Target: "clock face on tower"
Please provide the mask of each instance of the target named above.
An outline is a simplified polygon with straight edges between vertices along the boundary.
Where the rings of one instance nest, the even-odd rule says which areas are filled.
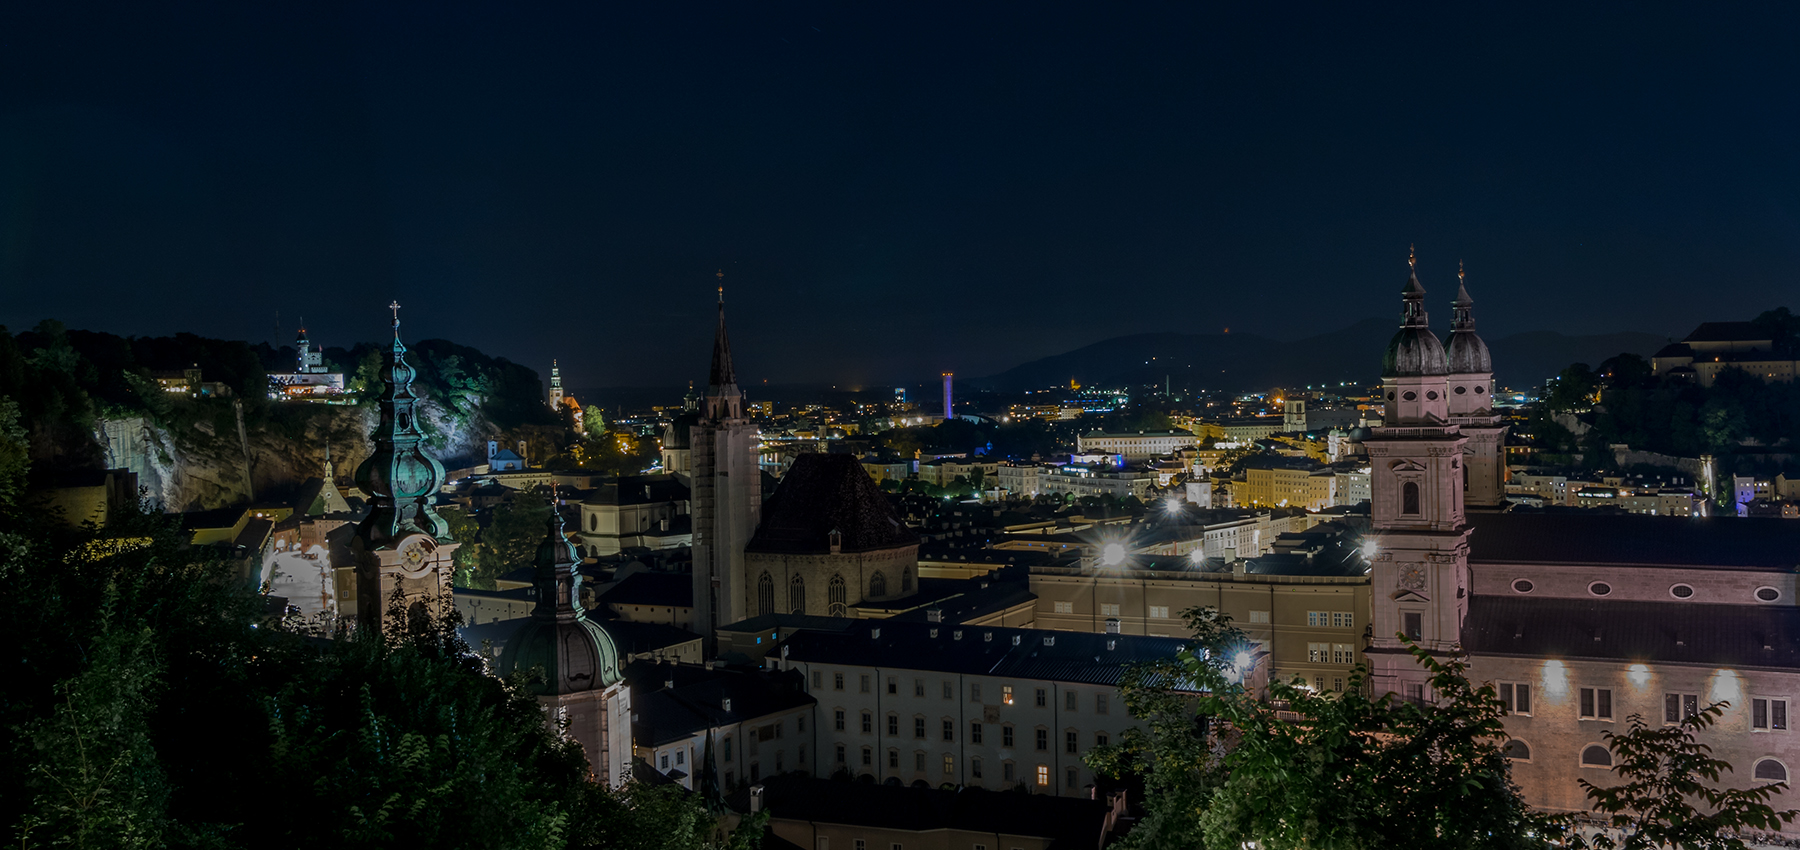
[[[1426,586],[1426,576],[1421,564],[1404,564],[1399,571],[1399,582],[1403,587],[1417,591],[1423,591]]]
[[[416,569],[423,565],[426,559],[425,547],[422,541],[415,539],[404,544],[400,554],[402,563],[409,569]]]

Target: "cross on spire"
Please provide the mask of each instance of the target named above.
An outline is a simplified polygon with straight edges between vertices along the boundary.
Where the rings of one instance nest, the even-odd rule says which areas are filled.
[[[393,313],[392,325],[394,329],[396,337],[398,336],[398,328],[400,323],[398,317],[398,311],[401,307],[396,300],[388,305]]]
[[[1409,255],[1408,260],[1409,268],[1416,269],[1416,245],[1409,245]]]
[[[722,281],[724,276],[721,268],[716,275],[719,281],[718,290],[718,295],[719,303],[723,304],[723,290]]]

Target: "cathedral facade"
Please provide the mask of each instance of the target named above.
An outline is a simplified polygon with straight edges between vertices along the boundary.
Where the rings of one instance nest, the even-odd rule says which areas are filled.
[[[1800,694],[1799,524],[1776,519],[1617,515],[1588,510],[1545,512],[1483,510],[1503,503],[1505,468],[1499,446],[1506,427],[1493,411],[1492,357],[1476,333],[1467,289],[1459,286],[1448,347],[1431,332],[1416,267],[1404,283],[1402,324],[1390,343],[1383,362],[1384,422],[1367,441],[1372,467],[1372,618],[1367,649],[1374,690],[1420,701],[1437,699],[1401,636],[1440,657],[1465,654],[1473,681],[1491,683],[1507,707],[1505,751],[1527,803],[1551,811],[1588,811],[1580,779],[1602,786],[1617,782],[1605,733],[1622,733],[1634,714],[1653,726],[1675,723],[1712,703],[1725,704],[1722,719],[1698,737],[1735,768],[1720,783],[1741,788],[1788,780],[1800,762],[1791,711]],[[1787,789],[1770,801],[1778,809],[1800,806],[1800,794]]]

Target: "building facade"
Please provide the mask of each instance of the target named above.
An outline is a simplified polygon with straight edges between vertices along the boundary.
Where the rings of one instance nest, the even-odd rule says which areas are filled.
[[[757,426],[745,416],[743,394],[737,386],[725,322],[721,288],[709,384],[698,421],[691,429],[693,540],[693,603],[695,607],[695,631],[703,636],[710,651],[717,626],[745,619],[744,550],[758,524],[762,504]]]

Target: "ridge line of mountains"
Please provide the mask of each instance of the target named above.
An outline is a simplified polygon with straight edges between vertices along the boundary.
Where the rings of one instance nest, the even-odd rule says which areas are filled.
[[[1177,391],[1213,390],[1242,391],[1346,382],[1356,387],[1378,382],[1382,355],[1398,324],[1392,319],[1367,318],[1339,330],[1290,341],[1243,333],[1202,334],[1170,332],[1141,333],[1110,338],[1064,353],[1033,360],[994,375],[969,380],[973,386],[1006,392],[1066,385],[1073,379],[1088,387],[1140,386],[1167,382]],[[1484,336],[1493,356],[1496,385],[1518,390],[1539,385],[1573,363],[1596,365],[1623,352],[1647,357],[1669,341],[1664,336],[1636,331],[1591,335],[1568,335],[1552,331],[1530,331],[1500,337]]]

